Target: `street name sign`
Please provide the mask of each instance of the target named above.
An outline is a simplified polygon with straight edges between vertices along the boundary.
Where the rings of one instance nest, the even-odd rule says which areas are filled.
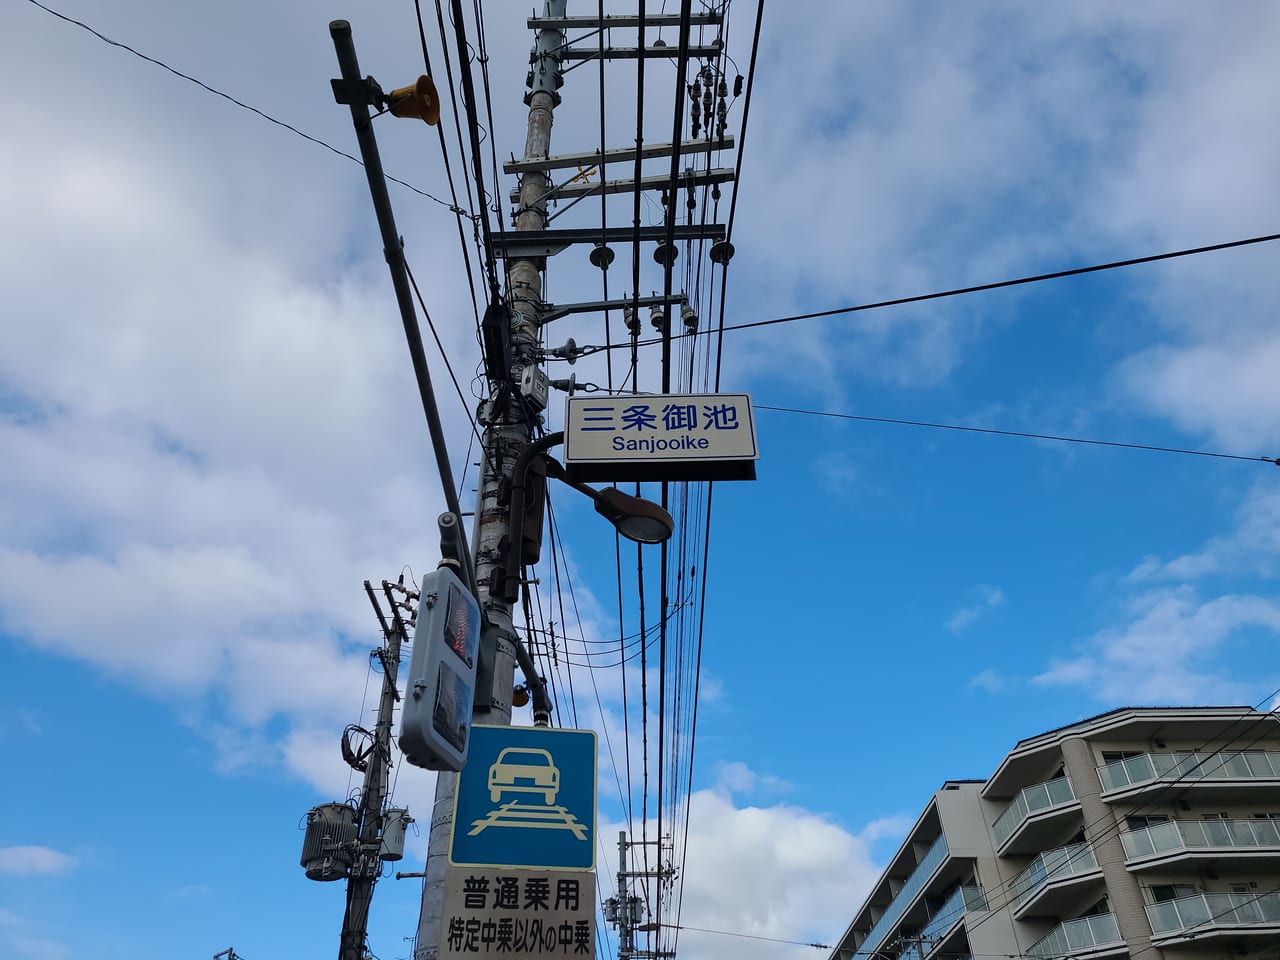
[[[680,394],[676,395],[622,395],[611,397],[568,397],[565,420],[565,465],[567,476],[576,481],[605,481],[720,480],[755,479],[755,463],[759,455],[750,395],[744,394]]]
[[[502,955],[508,958],[562,958],[594,960],[595,875],[588,871],[562,871],[448,866],[446,870],[438,960],[474,960],[481,957]]]
[[[597,747],[595,731],[484,725],[472,725],[467,765],[459,772],[449,858],[451,865],[473,867],[522,867],[546,870],[589,871],[595,869],[595,833],[597,790]]]

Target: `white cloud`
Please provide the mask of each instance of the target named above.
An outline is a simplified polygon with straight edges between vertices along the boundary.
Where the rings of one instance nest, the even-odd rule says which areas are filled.
[[[1247,662],[1236,663],[1233,673],[1225,672],[1232,659],[1221,657],[1221,648],[1251,631],[1280,635],[1280,601],[1256,596],[1228,595],[1202,601],[1190,586],[1146,590],[1129,600],[1126,622],[1090,637],[1079,656],[1052,659],[1049,668],[1032,679],[1039,685],[1084,687],[1093,697],[1110,703],[1146,704],[1249,703],[1256,692],[1257,670],[1251,671]]]
[[[684,861],[681,924],[691,927],[807,942],[829,942],[843,931],[849,916],[878,874],[870,853],[871,843],[903,828],[899,817],[876,822],[854,835],[814,812],[790,805],[738,807],[720,791],[704,790],[692,794],[687,857]],[[686,930],[679,935],[680,953],[700,958],[733,956],[745,960],[770,957],[807,957],[811,949]]]
[[[958,609],[951,614],[946,623],[947,629],[957,634],[971,626],[986,614],[1003,606],[1005,599],[1002,589],[987,585],[980,585],[975,591],[978,595],[977,602]]]
[[[74,869],[78,862],[75,857],[47,847],[35,845],[0,847],[0,874],[19,876],[66,873]]]
[[[1165,561],[1152,556],[1145,557],[1129,574],[1127,579],[1134,583],[1194,581],[1216,575],[1240,574],[1270,577],[1280,574],[1280,496],[1269,484],[1260,484],[1248,493],[1238,508],[1232,529],[1225,534],[1211,539],[1199,550]]]
[[[997,693],[1005,687],[1005,678],[997,671],[988,667],[969,679],[969,686],[985,690],[990,693]]]
[[[71,956],[71,951],[66,945],[32,933],[29,920],[16,912],[5,908],[0,908],[0,946],[6,947],[9,952],[4,955],[26,960],[64,960]]]
[[[739,760],[717,764],[715,772],[715,790],[727,797],[738,795],[748,796],[762,792],[767,793],[785,792],[791,788],[791,784],[779,777],[758,773]]]

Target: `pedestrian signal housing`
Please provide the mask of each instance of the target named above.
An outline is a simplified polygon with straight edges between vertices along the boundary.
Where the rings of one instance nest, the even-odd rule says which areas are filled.
[[[404,702],[399,744],[407,762],[431,770],[460,770],[466,762],[476,678],[480,627],[479,604],[460,579],[449,568],[441,568],[424,577]]]

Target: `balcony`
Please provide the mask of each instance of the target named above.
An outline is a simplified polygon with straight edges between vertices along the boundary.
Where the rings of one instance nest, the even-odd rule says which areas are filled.
[[[1026,955],[1037,960],[1058,960],[1069,956],[1078,960],[1089,957],[1103,957],[1127,952],[1127,946],[1121,937],[1114,914],[1101,914],[1067,921],[1058,925],[1047,935],[1028,949]]]
[[[981,886],[961,886],[948,898],[922,930],[920,936],[923,943],[924,956],[928,956],[943,943],[967,913],[987,909],[986,900]]]
[[[1203,894],[1147,905],[1146,910],[1153,933],[1153,944],[1172,937],[1203,939],[1224,935],[1234,937],[1253,934],[1273,935],[1280,932],[1280,893],[1268,892],[1258,895],[1238,893]]]
[[[1038,856],[1010,882],[1009,888],[1013,898],[1013,911],[1015,919],[1020,919],[1033,911],[1043,914],[1057,914],[1068,913],[1067,905],[1080,895],[1082,888],[1093,888],[1102,875],[1093,850],[1087,843],[1078,843],[1046,851]]]
[[[871,953],[879,948],[928,881],[948,856],[948,848],[944,837],[940,834],[912,871],[902,887],[873,926],[859,947],[859,953]]]
[[[1001,813],[992,826],[997,843],[997,852],[1001,854],[1031,852],[1050,843],[1051,834],[1059,828],[1063,817],[1073,815],[1079,808],[1069,778],[1062,778],[1032,785],[1021,790]]]
[[[1212,786],[1219,796],[1229,797],[1233,789],[1245,788],[1244,794],[1255,797],[1257,787],[1263,784],[1280,789],[1280,751],[1243,751],[1147,753],[1100,766],[1098,772],[1104,798],[1115,799],[1108,794],[1122,794],[1129,799],[1164,788],[1173,780],[1186,787]]]
[[[1145,869],[1183,860],[1227,860],[1243,866],[1273,862],[1280,851],[1280,822],[1260,818],[1231,820],[1218,819],[1196,820],[1176,820],[1152,825],[1121,834],[1127,865],[1136,870]]]

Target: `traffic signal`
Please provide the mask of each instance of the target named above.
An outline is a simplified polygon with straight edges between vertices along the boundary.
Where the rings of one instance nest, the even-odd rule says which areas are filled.
[[[460,770],[466,763],[475,686],[480,627],[480,606],[464,584],[449,568],[440,568],[424,577],[420,590],[420,601],[404,703],[399,744],[407,762],[431,770]]]

